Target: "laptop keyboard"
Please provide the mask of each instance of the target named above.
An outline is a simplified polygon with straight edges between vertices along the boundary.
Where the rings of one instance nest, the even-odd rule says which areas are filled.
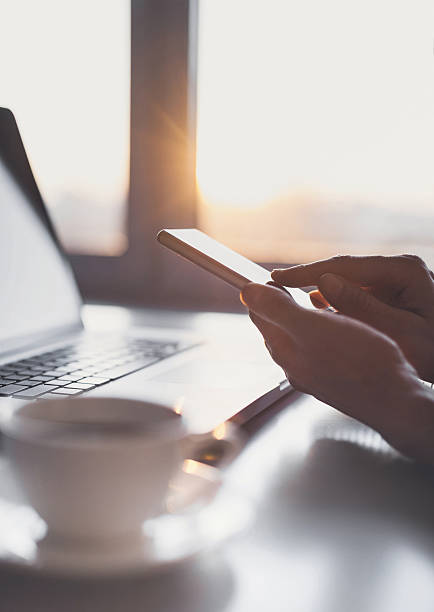
[[[185,343],[132,338],[123,338],[112,341],[98,342],[86,340],[57,349],[32,356],[28,358],[0,365],[0,395],[26,399],[74,396],[102,385],[144,368],[193,346]]]

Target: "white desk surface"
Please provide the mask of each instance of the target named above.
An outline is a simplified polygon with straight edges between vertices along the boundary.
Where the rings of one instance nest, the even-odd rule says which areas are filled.
[[[25,611],[40,612],[251,612],[276,611],[313,612],[432,612],[434,608],[434,472],[411,463],[391,452],[375,433],[306,395],[284,401],[287,406],[254,436],[242,454],[226,472],[228,484],[250,498],[256,510],[256,517],[251,527],[218,550],[212,551],[166,574],[149,578],[132,577],[120,579],[73,581],[49,578],[37,578],[10,572],[0,574],[0,611],[5,612]],[[110,322],[121,327],[132,321],[158,325],[167,320],[167,314],[92,307],[86,311],[86,319],[100,324]],[[185,315],[173,317],[172,324],[196,328],[232,324],[238,315]]]

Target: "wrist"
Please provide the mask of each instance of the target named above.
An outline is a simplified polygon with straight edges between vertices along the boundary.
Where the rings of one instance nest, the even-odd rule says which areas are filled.
[[[429,388],[423,385],[418,379],[411,384],[407,385],[394,408],[394,414],[395,418],[392,426],[382,428],[381,434],[395,449],[407,456],[422,462],[434,465],[434,392]]]

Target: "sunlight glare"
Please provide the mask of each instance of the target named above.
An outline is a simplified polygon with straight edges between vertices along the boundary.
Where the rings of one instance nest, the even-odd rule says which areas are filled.
[[[254,207],[299,194],[379,203],[383,206],[405,208],[410,200],[426,210],[431,210],[434,194],[434,180],[431,163],[434,146],[434,62],[432,49],[434,6],[430,0],[410,4],[393,0],[340,0],[295,2],[291,0],[200,0],[197,151],[197,182],[204,202],[209,205]]]

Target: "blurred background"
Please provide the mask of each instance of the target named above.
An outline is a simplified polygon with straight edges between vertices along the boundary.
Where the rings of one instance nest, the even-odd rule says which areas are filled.
[[[129,301],[170,303],[182,292],[181,286],[162,281],[174,264],[154,246],[154,234],[159,227],[195,225],[256,261],[271,265],[302,262],[342,253],[416,253],[434,266],[434,56],[434,6],[430,0],[409,3],[403,0],[212,0],[189,1],[169,0],[0,0],[0,105],[10,107],[15,114],[40,188],[86,297]],[[189,268],[181,267],[184,288],[189,288],[193,306],[210,307],[205,298],[194,299],[197,278]],[[218,306],[227,307],[226,297],[219,294]]]

